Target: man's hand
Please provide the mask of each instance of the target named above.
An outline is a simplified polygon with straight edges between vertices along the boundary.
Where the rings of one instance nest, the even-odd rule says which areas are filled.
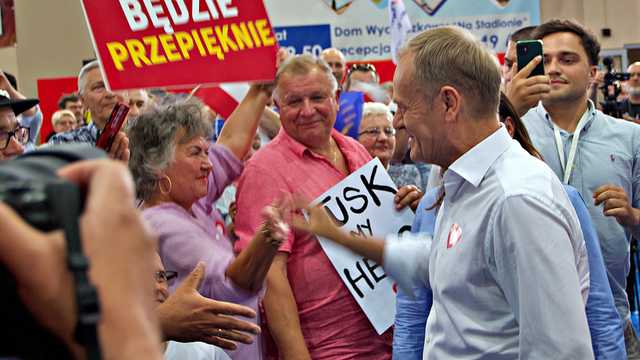
[[[548,75],[541,75],[529,77],[534,68],[542,61],[542,57],[538,56],[528,63],[523,69],[518,72],[506,86],[506,96],[510,100],[519,116],[523,115],[530,109],[536,106],[551,89],[549,84],[550,82]]]
[[[73,295],[73,288],[72,277],[67,268],[65,260],[65,241],[62,232],[58,231],[54,233],[46,234],[35,229],[22,220],[14,211],[3,203],[0,203],[0,231],[2,235],[0,239],[0,262],[14,275],[20,297],[27,308],[41,324],[61,339],[71,348],[75,347],[77,353],[80,348],[74,344],[73,331],[76,322],[75,299]]]
[[[418,189],[415,185],[407,185],[400,188],[396,194],[394,200],[396,204],[396,209],[400,210],[407,206],[409,206],[415,212],[420,201],[423,197],[424,193]]]
[[[128,163],[130,155],[129,144],[129,139],[123,131],[119,131],[115,136],[113,143],[109,152],[109,157],[115,160],[119,160],[125,163]]]
[[[231,316],[242,316],[252,318],[256,317],[255,312],[250,308],[236,304],[218,301],[206,298],[199,294],[197,290],[204,276],[204,263],[199,263],[196,267],[169,298],[162,304],[157,307],[157,313],[166,339],[184,342],[201,341],[227,349],[236,349],[236,342],[248,344],[253,343],[253,336],[260,333],[260,327],[252,323],[237,319]]]
[[[153,315],[153,283],[152,279],[155,242],[146,230],[137,211],[133,206],[134,188],[130,173],[124,165],[108,160],[96,160],[75,163],[60,169],[59,175],[85,188],[87,193],[85,210],[80,220],[81,238],[85,253],[90,263],[89,275],[92,282],[97,287],[102,311],[98,330],[104,358],[129,358],[135,354],[145,354],[144,359],[160,358],[157,321]],[[62,232],[44,233],[31,227],[6,205],[0,204],[0,260],[15,277],[20,296],[27,307],[38,321],[67,343],[78,354],[79,347],[75,344],[73,336],[76,323],[76,309],[72,278],[66,263],[65,241]]]
[[[640,224],[640,210],[632,207],[628,197],[623,188],[615,185],[607,184],[596,189],[593,195],[594,201],[596,206],[604,203],[603,212],[605,216],[613,216],[622,226],[635,226]]]

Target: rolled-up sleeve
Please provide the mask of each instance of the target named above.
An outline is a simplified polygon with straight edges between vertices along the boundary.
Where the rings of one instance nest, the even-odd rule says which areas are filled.
[[[568,213],[562,211],[553,202],[526,195],[509,196],[497,207],[490,224],[485,251],[491,270],[513,311],[520,330],[519,359],[593,359],[591,341],[579,281],[571,239],[577,237],[582,238],[579,226],[568,218]]]
[[[235,157],[233,153],[223,145],[212,143],[209,147],[209,159],[212,164],[213,169],[209,177],[207,196],[200,200],[202,205],[209,207],[219,198],[227,186],[239,177],[244,168],[242,161]]]

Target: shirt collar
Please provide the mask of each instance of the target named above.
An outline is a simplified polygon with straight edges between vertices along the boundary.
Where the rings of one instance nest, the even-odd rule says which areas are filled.
[[[311,156],[317,156],[307,147],[293,138],[282,127],[277,137],[280,137],[280,141],[285,144],[293,153],[300,157],[303,157],[305,153],[309,154]],[[333,138],[343,154],[351,150],[348,143],[342,134],[333,128],[331,132],[331,137]]]
[[[588,130],[592,123],[595,117],[597,109],[591,99],[587,99],[587,108],[585,112],[588,116],[584,126],[582,130]],[[549,128],[553,130],[554,124],[549,113],[546,110],[540,101],[538,105],[535,109],[539,116],[545,119],[547,124]],[[584,114],[580,117],[585,116]]]
[[[506,151],[513,141],[506,129],[505,126],[501,126],[499,129],[469,150],[460,157],[450,166],[445,175],[445,188],[455,184],[460,184],[462,183],[450,177],[454,174],[473,185],[477,188],[497,158]],[[446,194],[452,194],[458,189],[446,189]]]

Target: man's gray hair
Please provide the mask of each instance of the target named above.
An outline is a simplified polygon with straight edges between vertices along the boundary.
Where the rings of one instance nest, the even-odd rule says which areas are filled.
[[[375,102],[366,102],[363,106],[363,110],[362,117],[363,119],[368,116],[375,116],[379,115],[386,116],[391,123],[393,120],[393,115],[387,105],[383,103]]]
[[[79,73],[77,85],[78,85],[78,94],[82,95],[85,89],[86,83],[86,76],[88,72],[96,68],[100,68],[100,64],[98,60],[93,60],[82,67]]]
[[[277,71],[275,81],[275,87],[273,97],[276,98],[279,96],[278,92],[279,84],[283,76],[296,75],[304,76],[316,69],[323,73],[330,82],[332,89],[331,89],[334,94],[338,87],[337,81],[333,75],[331,69],[324,60],[320,59],[308,54],[290,56],[279,68]]]
[[[441,27],[422,32],[410,40],[403,52],[402,56],[409,53],[414,55],[415,79],[417,86],[423,90],[429,99],[435,96],[434,92],[439,91],[442,86],[448,85],[453,87],[463,94],[470,105],[467,114],[472,117],[493,114],[497,113],[500,96],[500,85],[501,81],[499,65],[495,56],[488,51],[469,31],[458,27]]]
[[[169,96],[162,102],[166,105],[154,106],[138,117],[135,122],[128,130],[130,153],[129,167],[132,173],[136,186],[138,198],[144,201],[149,200],[156,191],[161,174],[175,160],[176,136],[181,129],[184,133],[180,143],[186,143],[199,135],[210,140],[212,133],[212,126],[210,116],[205,110],[203,105],[199,100],[192,98],[185,99],[177,97],[172,104]]]

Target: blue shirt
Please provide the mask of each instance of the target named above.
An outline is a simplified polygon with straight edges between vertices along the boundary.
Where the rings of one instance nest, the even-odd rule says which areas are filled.
[[[43,115],[38,105],[35,115],[29,116],[25,115],[24,113],[19,115],[18,119],[21,126],[29,128],[29,139],[25,147],[25,152],[31,151],[35,150],[42,123]]]
[[[566,191],[579,219],[583,233],[588,254],[590,277],[590,283],[589,294],[586,306],[586,312],[592,341],[592,345],[596,359],[602,360],[627,359],[622,324],[615,307],[613,298],[606,275],[606,271],[599,246],[598,238],[583,200],[577,190],[569,186],[565,186]],[[396,311],[393,345],[393,359],[404,360],[422,360],[426,322],[432,303],[432,294],[431,289],[423,284],[414,287],[414,297],[399,289],[397,294]],[[412,228],[413,232],[433,236],[437,209],[425,210],[436,202],[440,188],[435,188],[425,194],[418,207]]]
[[[634,123],[607,116],[590,103],[585,124],[580,134],[573,169],[568,184],[577,189],[586,201],[586,205],[599,239],[610,285],[618,311],[622,319],[629,318],[629,306],[626,294],[626,281],[630,266],[629,262],[631,230],[638,234],[640,227],[633,229],[625,228],[617,222],[615,217],[604,217],[602,205],[595,207],[592,193],[599,187],[606,184],[612,184],[623,187],[634,208],[640,208],[640,126]],[[537,107],[530,110],[522,119],[536,148],[542,155],[547,164],[562,181],[564,175],[554,136],[554,123],[541,102]],[[568,157],[574,134],[560,129],[565,159]]]
[[[100,133],[100,130],[91,122],[89,124],[73,130],[62,133],[56,134],[50,139],[48,143],[53,144],[69,143],[76,142],[85,143],[89,143],[95,146]]]

